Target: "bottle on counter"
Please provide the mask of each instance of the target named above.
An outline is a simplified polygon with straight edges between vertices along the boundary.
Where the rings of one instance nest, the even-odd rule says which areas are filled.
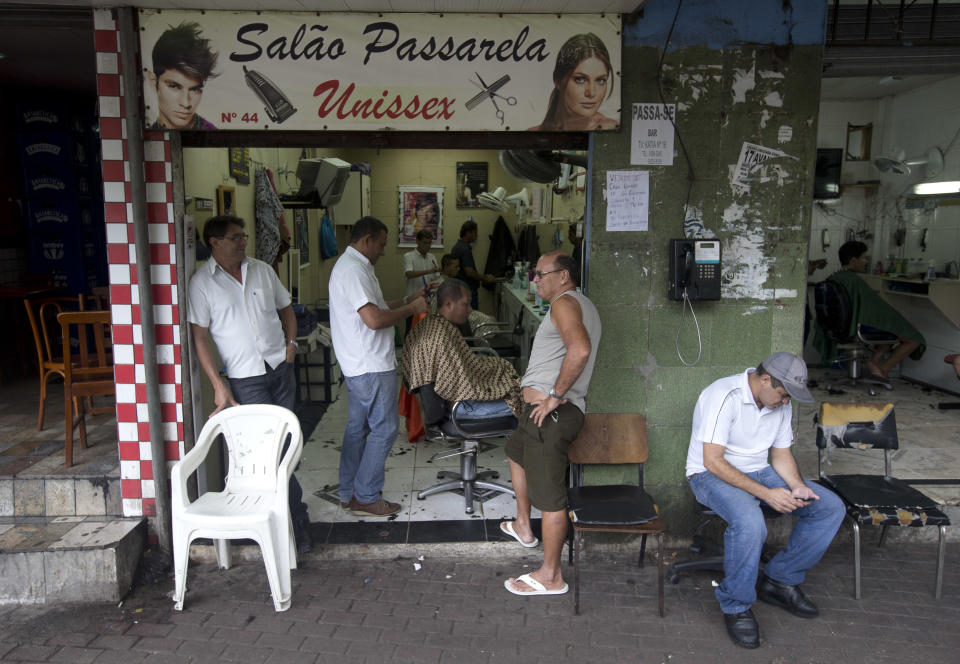
[[[924,281],[928,282],[934,282],[936,279],[936,275],[935,264],[933,260],[930,260],[925,274]]]
[[[882,262],[878,260],[876,263],[873,273],[873,274],[878,275],[884,274],[883,273],[883,267]]]

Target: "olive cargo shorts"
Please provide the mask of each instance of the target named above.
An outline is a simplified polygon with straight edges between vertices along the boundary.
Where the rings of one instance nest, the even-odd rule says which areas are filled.
[[[582,428],[585,415],[575,406],[567,401],[546,416],[540,427],[529,417],[534,405],[527,404],[519,420],[518,428],[507,441],[505,449],[508,457],[524,468],[531,504],[538,509],[547,512],[564,511],[567,505],[565,474],[568,463],[567,450]]]

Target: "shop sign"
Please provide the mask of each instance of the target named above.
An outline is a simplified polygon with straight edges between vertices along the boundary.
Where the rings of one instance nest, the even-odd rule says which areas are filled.
[[[350,14],[141,10],[140,18],[146,124],[148,128],[263,130],[336,130],[581,131],[618,129],[620,120],[621,23],[618,15],[476,14]]]

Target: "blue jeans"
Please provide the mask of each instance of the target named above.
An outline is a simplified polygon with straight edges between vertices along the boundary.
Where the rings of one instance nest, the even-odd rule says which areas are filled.
[[[491,401],[478,401],[468,400],[463,402],[458,417],[465,419],[484,419],[502,416],[512,415],[512,411],[503,400]]]
[[[760,557],[767,531],[759,499],[745,491],[731,485],[706,470],[688,479],[697,500],[717,512],[727,523],[724,539],[724,580],[714,591],[723,612],[728,614],[746,611],[756,600],[756,584]],[[764,568],[764,573],[773,580],[789,585],[798,585],[804,581],[806,572],[818,562],[829,546],[846,512],[840,498],[824,487],[805,480],[806,485],[820,498],[793,512],[798,518],[785,549],[779,552]],[[769,488],[789,487],[770,465],[760,470],[745,475]]]
[[[294,411],[296,380],[293,363],[282,362],[275,368],[270,368],[268,364],[264,375],[238,379],[229,379],[230,387],[235,400],[240,404],[268,404],[281,406]],[[309,521],[307,506],[302,499],[303,491],[295,475],[291,474],[288,486],[288,501],[293,521],[297,524]]]
[[[341,501],[347,503],[353,498],[362,503],[371,503],[379,500],[385,477],[385,461],[396,439],[398,431],[398,384],[396,370],[344,377],[348,390],[348,419],[343,438],[339,470],[339,492]]]

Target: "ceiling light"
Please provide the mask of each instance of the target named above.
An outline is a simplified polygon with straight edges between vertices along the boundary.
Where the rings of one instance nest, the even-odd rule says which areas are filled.
[[[955,195],[960,194],[960,181],[943,181],[939,182],[922,182],[914,185],[912,191],[914,195],[923,196],[950,195]]]

